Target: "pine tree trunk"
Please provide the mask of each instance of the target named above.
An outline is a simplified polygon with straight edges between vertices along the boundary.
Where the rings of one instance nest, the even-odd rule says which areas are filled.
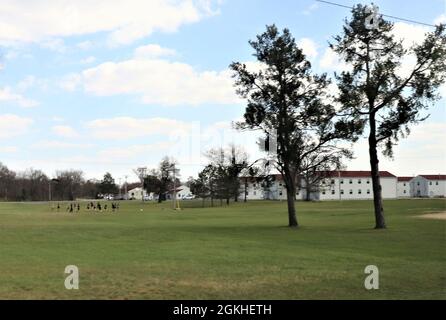
[[[295,180],[293,176],[290,172],[286,172],[284,178],[285,178],[287,194],[288,215],[289,221],[289,227],[293,227],[294,228],[298,227],[298,225],[295,207],[295,190],[296,192]]]
[[[375,217],[375,229],[385,229],[386,227],[384,216],[384,212],[382,198],[382,188],[380,183],[379,168],[379,161],[377,152],[376,129],[376,124],[374,114],[370,114],[370,124],[369,147],[369,152],[371,169],[371,173],[373,192],[374,209]]]
[[[288,188],[287,189],[287,195],[288,213],[289,223],[289,227],[298,227],[298,224],[296,214],[295,205],[294,192]]]

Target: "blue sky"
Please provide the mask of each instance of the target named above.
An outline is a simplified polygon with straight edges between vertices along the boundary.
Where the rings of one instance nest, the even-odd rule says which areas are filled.
[[[281,28],[288,27],[311,61],[315,71],[332,73],[343,68],[327,47],[327,42],[341,30],[343,19],[349,15],[349,10],[314,1],[220,0],[181,1],[103,0],[96,1],[4,0],[0,7],[0,161],[16,171],[31,167],[42,169],[51,176],[59,169],[75,168],[83,170],[87,178],[99,178],[108,170],[118,179],[127,176],[134,181],[132,169],[139,166],[154,167],[165,154],[178,158],[183,178],[196,174],[205,159],[201,156],[204,150],[233,142],[244,146],[253,160],[257,155],[256,137],[254,133],[238,133],[230,130],[230,122],[243,116],[244,103],[235,96],[228,67],[232,61],[253,62],[252,51],[247,41],[265,30],[265,25],[275,23]],[[380,168],[398,175],[412,175],[422,173],[445,173],[446,155],[443,141],[446,125],[445,99],[441,99],[430,111],[431,117],[424,123],[414,128],[412,134],[395,149],[396,156],[393,161],[382,159]],[[433,24],[445,20],[445,0],[416,1],[375,1],[382,13]],[[428,27],[397,21],[397,35],[411,42],[419,41]],[[369,170],[366,145],[362,139],[354,148],[357,159],[347,163],[348,169]],[[338,0],[341,5],[353,5],[359,1]]]

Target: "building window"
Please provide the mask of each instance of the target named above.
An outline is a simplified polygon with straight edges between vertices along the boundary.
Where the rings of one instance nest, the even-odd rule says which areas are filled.
[[[331,194],[334,195],[335,194],[335,190],[332,190]]]
[[[335,180],[333,178],[331,181],[331,184],[335,184]]]
[[[362,192],[360,188],[358,191],[358,194],[361,194]]]
[[[403,193],[406,194],[406,190],[404,190]]]
[[[254,189],[256,186],[255,182],[253,185]]]
[[[325,179],[324,180],[323,178],[322,183],[324,186],[326,182],[325,183]]]
[[[421,185],[420,184],[420,182],[417,182],[417,186]]]
[[[406,183],[403,183],[403,186],[406,186]]]
[[[342,178],[340,181],[340,184],[344,184],[344,180]]]
[[[256,191],[255,192],[254,190],[253,195],[256,195]]]
[[[369,184],[370,184],[370,180],[367,180],[366,183]]]
[[[349,184],[352,184],[353,183],[352,179],[349,179]]]
[[[432,181],[431,182],[430,180],[429,185],[432,185]]]
[[[321,194],[325,195],[326,194],[325,190],[321,192],[323,193]]]
[[[358,184],[361,184],[361,179],[358,179]]]
[[[351,194],[353,194],[353,190],[351,189],[350,188],[349,194],[353,195]]]
[[[436,185],[439,185],[439,183],[440,182],[436,181]]]
[[[283,193],[281,192],[279,194],[281,197]]]
[[[367,194],[370,194],[370,189],[367,189]]]
[[[342,196],[344,194],[344,190],[342,188],[340,192],[341,194]]]

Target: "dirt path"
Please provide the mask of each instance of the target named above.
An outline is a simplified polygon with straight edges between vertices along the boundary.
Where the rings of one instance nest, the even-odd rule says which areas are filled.
[[[446,211],[442,212],[431,213],[415,216],[418,218],[429,219],[446,220]]]

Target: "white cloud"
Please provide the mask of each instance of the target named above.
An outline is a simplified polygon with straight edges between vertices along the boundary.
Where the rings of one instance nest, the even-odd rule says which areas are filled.
[[[39,103],[36,101],[26,98],[19,94],[14,92],[13,91],[10,87],[3,87],[5,88],[0,88],[0,103],[3,102],[10,102],[18,105],[25,108],[36,107]]]
[[[93,43],[90,41],[83,41],[78,43],[77,42],[76,47],[82,50],[87,50],[93,47]]]
[[[191,125],[189,123],[167,118],[141,118],[143,119],[128,117],[115,117],[117,118],[99,119],[87,122],[86,127],[92,131],[92,136],[101,139],[122,139],[122,140],[153,135],[160,135],[172,134],[175,132],[184,132],[189,130]]]
[[[314,59],[318,55],[317,46],[315,42],[311,39],[307,38],[301,38],[297,43],[298,47],[300,47],[305,55],[307,56],[307,59]]]
[[[83,64],[90,64],[95,62],[96,60],[97,59],[93,56],[88,56],[90,57],[87,57],[81,60],[80,63]]]
[[[145,145],[133,145],[121,147],[117,147],[109,148],[102,150],[98,153],[98,157],[106,159],[128,159],[137,157],[146,154],[150,153],[159,152],[163,150],[168,150],[172,145],[166,142],[165,142],[156,143]]]
[[[338,54],[331,49],[327,48],[319,62],[319,66],[324,69],[327,69],[335,71],[345,71],[349,69],[350,68],[346,63],[342,61]]]
[[[0,137],[1,139],[14,137],[20,135],[22,135],[28,132],[29,128],[33,122],[33,120],[29,118],[24,118],[16,115],[10,114],[4,114],[0,116]]]
[[[434,21],[434,24],[437,25],[443,23],[443,24],[446,23],[446,14],[444,13],[441,14],[441,15],[437,17]]]
[[[216,13],[210,9],[210,0],[180,0],[176,1],[160,0],[101,0],[91,1],[87,0],[67,1],[39,0],[29,1],[3,0],[0,15],[0,44],[13,44],[19,42],[39,42],[44,40],[76,35],[83,35],[101,32],[110,32],[108,41],[112,44],[127,44],[147,36],[155,31],[168,32],[175,32],[181,25],[196,22],[205,17]]]
[[[444,123],[438,122],[424,122],[411,128],[411,133],[406,139],[401,139],[398,145],[394,147],[394,160],[386,158],[381,154],[379,154],[380,164],[380,170],[386,170],[398,175],[402,175],[431,174],[443,172],[446,164],[446,148],[443,141],[446,134],[446,127]],[[348,169],[353,170],[369,170],[369,166],[368,143],[366,137],[354,144],[353,150],[356,159],[348,162]]]
[[[74,74],[69,74],[63,77],[60,81],[58,85],[61,88],[67,91],[74,91],[80,84],[82,80],[82,79],[81,75],[72,73]]]
[[[303,9],[302,14],[306,15],[310,15],[313,11],[319,8],[319,4],[315,3],[313,3],[304,10]]]
[[[77,75],[70,75],[63,79],[60,85],[67,90],[73,90],[80,82],[86,92],[100,96],[108,96],[120,94],[130,94],[139,95],[143,103],[150,104],[173,105],[197,105],[206,103],[225,104],[231,104],[239,101],[235,93],[231,76],[231,71],[225,70],[219,72],[213,71],[198,71],[188,64],[158,59],[133,59],[120,62],[107,62],[86,70]]]
[[[58,122],[63,122],[64,120],[65,119],[59,116],[53,116],[52,118],[51,116],[51,121]]]
[[[415,44],[420,44],[423,42],[426,33],[432,31],[432,29],[426,26],[415,25],[403,22],[396,22],[393,29],[392,33],[394,34],[396,39],[401,39],[403,42],[403,46],[407,49],[411,47]]]
[[[79,149],[86,148],[90,148],[94,146],[93,144],[70,143],[61,141],[49,140],[42,140],[32,145],[32,148],[37,149],[70,149],[74,148]]]
[[[27,90],[31,88],[37,88],[41,90],[47,90],[49,85],[49,81],[47,79],[39,78],[33,75],[28,75],[23,79],[19,82],[17,83],[16,88],[18,91],[22,92]]]
[[[50,39],[46,39],[40,43],[41,48],[45,48],[59,53],[64,53],[67,49],[62,39],[52,38],[48,38]]]
[[[446,83],[444,83],[441,87],[440,85],[439,91],[440,95],[442,98],[446,98]]]
[[[18,150],[18,148],[14,146],[0,146],[0,153],[16,153]]]
[[[158,58],[164,56],[171,56],[176,54],[174,50],[166,48],[164,48],[158,45],[154,44],[147,44],[149,45],[141,46],[135,49],[134,53],[134,57],[137,59],[146,58]]]
[[[64,125],[56,125],[58,126],[53,126],[52,129],[53,133],[54,133],[59,136],[67,138],[74,138],[79,137],[79,135],[72,127]]]

